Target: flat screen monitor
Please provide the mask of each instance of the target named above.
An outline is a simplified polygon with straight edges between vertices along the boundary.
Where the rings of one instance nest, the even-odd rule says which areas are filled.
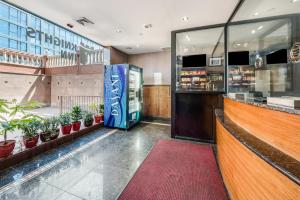
[[[182,66],[185,67],[202,67],[206,66],[206,54],[201,54],[199,55],[195,55],[183,56],[182,61]]]
[[[287,63],[288,60],[287,55],[287,49],[282,49],[271,53],[266,56],[266,60],[267,64],[280,64]]]
[[[231,65],[249,65],[249,51],[239,51],[237,52],[229,52],[228,55],[228,64]]]

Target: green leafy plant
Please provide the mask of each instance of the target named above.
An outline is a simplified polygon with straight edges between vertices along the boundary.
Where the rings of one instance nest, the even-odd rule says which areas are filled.
[[[25,137],[27,138],[31,138],[36,136],[41,128],[42,122],[41,124],[41,119],[37,117],[33,117],[29,118],[23,119],[18,122],[18,128],[22,130]]]
[[[93,121],[93,113],[90,112],[86,112],[84,116],[84,122],[88,122]]]
[[[51,124],[50,119],[46,118],[47,119],[43,119],[41,122],[41,124],[40,128],[43,133],[49,133],[50,135],[51,131]]]
[[[50,128],[51,132],[57,132],[57,130],[59,130],[60,121],[58,117],[52,117],[49,119],[50,123]]]
[[[73,122],[77,122],[81,120],[82,118],[82,111],[80,107],[78,106],[74,106],[72,109],[71,115],[72,121]]]
[[[91,109],[95,111],[96,115],[103,115],[104,111],[104,104],[98,104],[94,103],[89,106]]]
[[[14,131],[17,127],[18,129],[22,121],[33,117],[37,117],[37,116],[26,112],[26,111],[43,106],[44,105],[36,101],[31,101],[24,103],[18,103],[16,99],[9,101],[1,99],[0,100],[0,134],[4,136],[4,144],[8,143],[7,142],[7,135],[8,133]]]
[[[62,127],[63,126],[70,125],[71,123],[71,117],[70,113],[63,113],[59,116],[59,120]]]

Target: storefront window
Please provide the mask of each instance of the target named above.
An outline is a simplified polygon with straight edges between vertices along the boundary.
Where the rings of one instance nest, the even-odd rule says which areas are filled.
[[[235,98],[260,102],[268,102],[269,97],[300,96],[300,79],[299,46],[295,45],[300,41],[299,25],[300,27],[300,4],[287,1],[283,4],[281,0],[270,3],[270,1],[264,0],[257,4],[253,1],[246,1],[238,12],[228,28],[228,84],[228,95]],[[291,50],[298,52],[297,60],[291,57]],[[291,14],[293,15],[279,16],[276,15]],[[272,8],[267,8],[266,5],[272,5]],[[246,21],[238,21],[240,20],[248,20]]]
[[[224,27],[214,28],[208,29],[191,31],[187,32],[181,32],[176,34],[176,85],[177,91],[181,90],[190,91],[224,91]]]

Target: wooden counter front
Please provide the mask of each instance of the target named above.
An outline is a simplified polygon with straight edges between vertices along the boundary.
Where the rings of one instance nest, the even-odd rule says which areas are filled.
[[[229,117],[232,121],[256,137],[299,161],[300,161],[300,115],[287,113],[274,110],[236,101],[228,98],[224,98],[224,111],[225,115]]]
[[[263,160],[250,150],[223,127],[222,123],[218,119],[216,124],[217,144],[217,157],[219,165],[223,178],[231,199],[236,200],[275,200],[295,200],[300,199],[300,187],[294,182]]]

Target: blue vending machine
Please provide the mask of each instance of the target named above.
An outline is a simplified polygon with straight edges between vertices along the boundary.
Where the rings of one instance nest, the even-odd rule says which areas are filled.
[[[105,65],[104,74],[104,125],[108,127],[121,128],[125,129],[129,129],[141,120],[142,110],[142,105],[143,99],[142,95],[143,83],[143,72],[142,68],[127,64],[116,64],[114,65]]]

